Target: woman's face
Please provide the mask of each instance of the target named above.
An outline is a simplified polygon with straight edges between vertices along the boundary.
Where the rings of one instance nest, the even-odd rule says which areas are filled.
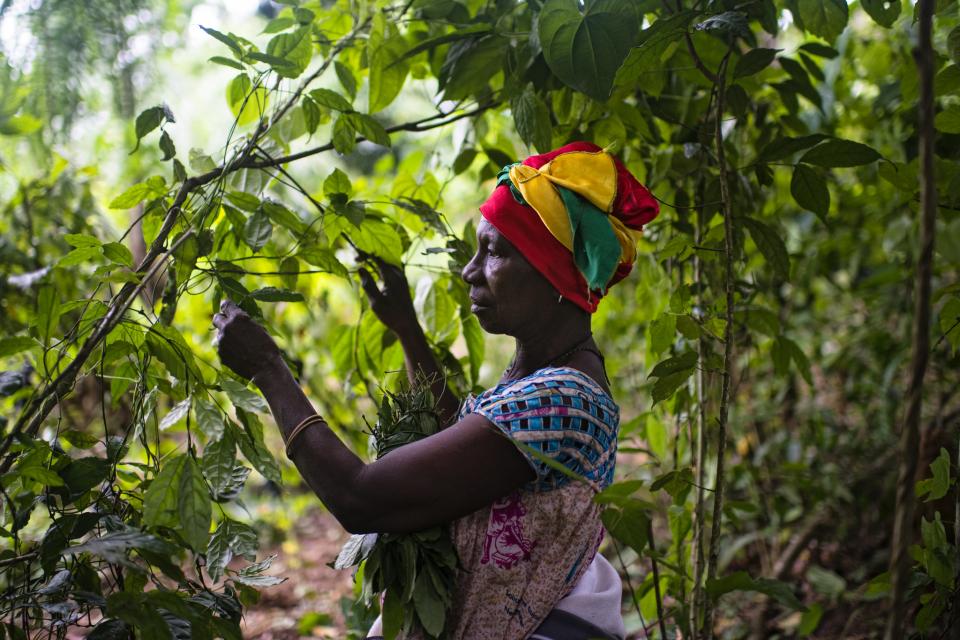
[[[558,295],[552,286],[497,229],[481,216],[477,231],[477,252],[462,271],[462,278],[470,286],[469,295],[473,304],[471,309],[486,332],[504,334],[520,337],[541,332],[551,310],[556,309]]]

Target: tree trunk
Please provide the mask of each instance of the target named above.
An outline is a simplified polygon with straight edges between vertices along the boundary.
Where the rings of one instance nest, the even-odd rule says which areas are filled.
[[[900,458],[890,564],[891,604],[884,640],[898,640],[905,637],[904,629],[907,605],[905,597],[911,566],[908,550],[911,542],[915,484],[918,460],[923,382],[930,346],[931,286],[932,258],[934,243],[934,225],[937,208],[933,150],[934,136],[932,23],[934,8],[934,0],[921,0],[919,6],[919,39],[914,53],[919,75],[919,120],[918,124],[921,228],[920,245],[916,275],[916,292],[912,341],[911,374],[907,396],[907,408],[901,433],[899,451]]]

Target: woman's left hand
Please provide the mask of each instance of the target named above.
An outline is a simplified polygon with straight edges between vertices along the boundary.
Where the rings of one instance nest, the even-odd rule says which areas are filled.
[[[224,300],[220,306],[220,312],[213,316],[213,325],[217,328],[216,345],[222,362],[239,376],[250,379],[282,361],[279,348],[267,331],[232,301]]]

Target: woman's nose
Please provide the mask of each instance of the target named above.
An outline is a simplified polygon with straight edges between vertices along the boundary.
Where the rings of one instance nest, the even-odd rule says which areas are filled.
[[[479,252],[474,254],[470,261],[464,266],[461,272],[461,278],[468,284],[476,284],[476,277],[479,272],[478,265],[478,258]]]

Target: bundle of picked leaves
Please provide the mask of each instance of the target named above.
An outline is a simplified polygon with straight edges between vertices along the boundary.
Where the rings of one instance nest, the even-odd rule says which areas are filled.
[[[352,536],[344,546],[332,566],[339,569],[362,564],[358,572],[362,574],[362,598],[368,606],[378,594],[383,593],[382,621],[385,640],[422,634],[428,638],[437,639],[443,638],[447,611],[452,601],[458,559],[447,526],[443,525],[414,533],[360,534]],[[380,458],[399,447],[436,433],[440,426],[429,384],[421,383],[414,389],[393,394],[387,391],[379,408],[377,424],[371,427],[376,457]]]

